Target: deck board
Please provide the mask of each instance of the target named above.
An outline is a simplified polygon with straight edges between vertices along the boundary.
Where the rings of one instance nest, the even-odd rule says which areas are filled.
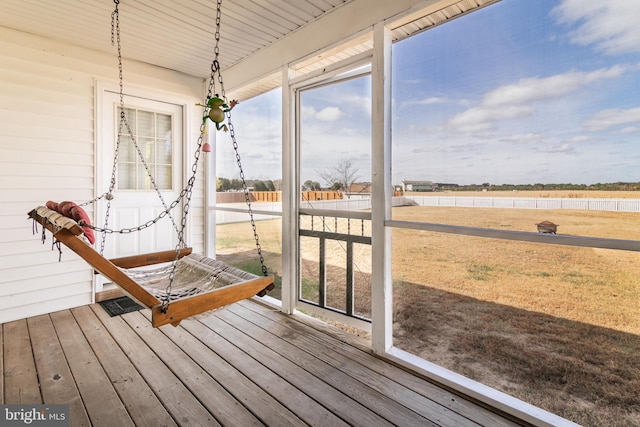
[[[103,323],[112,336],[117,337],[116,341],[120,347],[127,355],[140,374],[163,404],[172,417],[179,425],[202,426],[213,426],[220,425],[215,419],[187,388],[181,380],[171,370],[140,338],[121,317],[110,317],[100,306],[94,306],[94,312]]]
[[[42,404],[42,400],[38,382],[37,372],[33,356],[27,323],[24,319],[4,324],[3,331],[4,351],[4,365],[5,403]]]
[[[267,336],[263,343],[254,340],[244,332],[234,328],[230,328],[228,323],[217,316],[204,319],[203,323],[229,341],[234,343],[239,349],[254,358],[256,363],[263,364],[265,368],[269,368],[275,373],[295,387],[300,392],[308,396],[349,424],[354,425],[360,423],[379,426],[391,425],[371,410],[355,401],[348,400],[343,393],[327,384],[322,377],[317,377],[310,372],[304,369],[305,359],[299,357],[295,363],[281,356],[274,348],[284,343],[276,337]]]
[[[74,420],[74,426],[90,426],[91,424],[79,391],[52,322],[51,317],[46,315],[43,315],[27,319],[35,362],[38,374],[43,401],[54,404],[59,403],[69,404],[69,417]]]
[[[242,426],[257,425],[280,426],[382,426],[386,425],[503,426],[527,425],[512,420],[374,355],[365,341],[328,325],[303,316],[289,316],[250,301],[243,301],[225,309],[183,321],[179,327],[165,326],[155,329],[151,327],[149,309],[112,318],[97,304],[1,324],[0,357],[0,388],[3,403],[70,403],[71,425],[202,426]]]
[[[233,340],[235,336],[233,331],[227,334],[219,334],[225,323],[219,322],[220,328],[211,327],[210,321],[215,321],[215,317],[201,320],[202,325],[212,332],[216,334],[215,339],[212,345],[216,352],[228,362],[235,366],[247,377],[258,384],[286,406],[290,411],[295,411],[305,424],[321,426],[325,425],[338,426],[347,426],[345,422],[329,410],[321,405],[309,394],[302,392],[289,379],[294,373],[290,372],[290,366],[279,367],[281,361],[276,358],[272,360],[261,358],[258,353],[258,361],[255,357],[257,351],[244,351],[241,343]],[[280,375],[281,371],[290,375]]]
[[[186,320],[181,324],[191,333],[185,334],[179,328],[163,327],[162,331],[181,348],[188,352],[195,362],[201,366],[240,402],[250,408],[253,413],[266,425],[277,425],[281,427],[302,425],[302,420],[257,384],[257,379],[261,374],[260,370],[255,370],[255,364],[250,361],[243,365],[236,357],[235,366],[224,359],[215,352],[216,348],[220,349],[222,339],[199,322]],[[246,375],[240,369],[244,366],[248,368]],[[268,379],[265,384],[270,384]]]
[[[331,348],[320,348],[307,337],[299,336],[300,340],[294,344],[295,337],[290,337],[286,340],[274,334],[270,347],[283,360],[288,360],[298,366],[309,374],[315,379],[319,379],[324,383],[323,388],[332,392],[323,391],[319,395],[322,403],[327,406],[345,400],[344,392],[354,401],[360,403],[361,407],[366,409],[366,413],[354,410],[354,406],[351,402],[346,410],[353,419],[347,421],[351,423],[364,419],[370,425],[430,425],[435,426],[436,424],[412,411],[406,411],[404,399],[406,395],[401,396],[401,403],[388,397],[383,393],[347,374],[339,367],[344,362],[338,359],[331,361],[330,357],[323,359],[318,355],[328,352],[334,354]],[[218,316],[222,319],[238,327],[246,334],[254,339],[264,332],[261,328],[227,309]],[[357,365],[363,367],[362,371],[367,371],[363,365]],[[309,345],[305,345],[305,337]],[[319,387],[311,385],[315,390]],[[377,378],[373,381],[379,383]]]
[[[90,346],[71,312],[67,310],[50,314],[52,322],[55,328],[67,361],[83,400],[86,410],[93,425],[107,425],[117,420],[118,426],[134,426],[133,422],[105,372],[100,362]]]
[[[111,383],[122,400],[131,418],[137,426],[173,426],[177,425],[127,356],[120,348],[118,344],[100,322],[93,310],[88,305],[71,310],[75,317],[89,344],[100,361]]]
[[[152,327],[148,319],[144,318],[140,313],[136,312],[121,316],[138,335],[173,372],[189,390],[216,419],[222,425],[258,426],[263,424],[231,395],[210,375],[190,357],[190,348],[182,348],[177,345],[159,330]]]
[[[366,406],[374,408],[384,418],[397,425],[433,425],[429,418],[439,425],[445,424],[452,425],[469,423],[469,420],[409,389],[399,385],[392,376],[386,377],[382,376],[367,365],[376,358],[361,352],[352,358],[338,352],[335,346],[328,347],[313,334],[313,330],[308,330],[303,333],[290,333],[294,330],[277,323],[271,322],[251,311],[238,306],[228,311],[255,323],[252,329],[246,323],[243,329],[258,331],[254,328],[262,328],[278,336],[286,336],[288,343],[275,347],[285,357],[294,354],[290,347],[299,348],[318,359],[309,363],[308,369],[312,369],[315,375],[331,382],[334,387],[350,387],[352,394],[356,388],[364,389],[358,393]],[[393,396],[401,402],[387,398]],[[325,371],[335,373],[327,376]],[[317,369],[324,366],[323,370]]]
[[[357,337],[345,334],[345,341],[336,340],[334,336],[322,332],[320,328],[327,327],[324,323],[307,318],[302,318],[297,322],[283,322],[283,317],[276,312],[267,310],[252,310],[257,305],[240,303],[229,308],[230,311],[246,318],[273,334],[283,337],[299,346],[303,346],[339,369],[345,369],[352,377],[366,380],[369,385],[388,395],[393,395],[403,390],[402,402],[409,408],[433,420],[438,417],[439,422],[450,425],[464,424],[472,421],[481,425],[490,425],[498,427],[512,427],[518,424],[507,419],[497,418],[492,411],[479,409],[477,404],[465,399],[458,398],[450,392],[405,370],[391,364],[373,355],[372,351],[361,341],[359,345]],[[305,320],[312,322],[313,326],[305,324]]]

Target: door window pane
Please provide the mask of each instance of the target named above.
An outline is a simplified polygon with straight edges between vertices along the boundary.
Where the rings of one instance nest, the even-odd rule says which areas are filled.
[[[125,116],[128,123],[119,125],[119,136],[120,140],[118,162],[118,183],[117,188],[121,190],[154,190],[154,180],[159,190],[171,190],[173,186],[173,136],[172,116],[156,112],[130,108],[125,108]],[[120,108],[118,108],[118,118],[120,115]],[[152,180],[149,174],[153,176]]]

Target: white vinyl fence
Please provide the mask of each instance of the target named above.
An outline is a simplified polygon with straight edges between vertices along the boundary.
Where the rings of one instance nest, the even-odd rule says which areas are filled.
[[[396,199],[405,199],[405,205],[438,206],[481,207],[530,209],[563,209],[632,212],[640,212],[640,199],[600,198],[540,198],[518,197],[490,197],[484,196],[480,197],[466,196],[404,196]]]
[[[498,197],[448,196],[433,196],[405,196],[393,198],[393,206],[445,206],[495,208],[539,209],[563,209],[632,212],[640,212],[640,199],[581,198],[539,198],[517,197]],[[344,199],[302,202],[300,207],[305,210],[309,209],[347,211],[367,210],[371,208],[371,198],[352,198]],[[226,203],[217,205],[216,214],[216,223],[220,224],[249,221],[249,217],[246,211],[246,205],[242,203]],[[271,202],[269,203],[252,203],[255,220],[273,219],[282,215],[282,206],[280,202]]]

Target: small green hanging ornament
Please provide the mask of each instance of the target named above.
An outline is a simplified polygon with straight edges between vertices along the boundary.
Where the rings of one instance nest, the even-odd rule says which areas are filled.
[[[216,95],[207,100],[206,106],[210,108],[209,114],[203,117],[203,123],[206,123],[206,120],[209,119],[215,123],[217,130],[222,130],[226,132],[228,131],[227,125],[223,123],[225,119],[225,113],[229,112],[238,104],[238,100],[233,100],[228,104],[221,98]],[[205,106],[201,104],[197,105]]]

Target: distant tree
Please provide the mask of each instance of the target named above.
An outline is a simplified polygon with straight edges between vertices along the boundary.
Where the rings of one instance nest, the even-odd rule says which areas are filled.
[[[318,182],[310,180],[306,180],[303,185],[302,187],[303,191],[317,191],[321,190],[321,186]]]
[[[326,182],[327,186],[337,191],[342,190],[348,192],[353,184],[359,179],[358,170],[354,167],[353,162],[349,159],[343,159],[335,166],[329,170],[320,173],[321,178]]]
[[[255,181],[253,187],[255,192],[256,191],[268,191],[268,189],[266,185],[263,181]]]
[[[266,189],[266,191],[276,191],[274,183],[272,180],[268,180],[264,182]]]
[[[219,192],[223,192],[228,191],[231,187],[230,180],[226,178],[220,178],[220,177],[216,179],[216,191]]]
[[[242,190],[243,186],[242,185],[242,181],[239,179],[238,179],[235,178],[230,180],[230,189],[233,190]]]

